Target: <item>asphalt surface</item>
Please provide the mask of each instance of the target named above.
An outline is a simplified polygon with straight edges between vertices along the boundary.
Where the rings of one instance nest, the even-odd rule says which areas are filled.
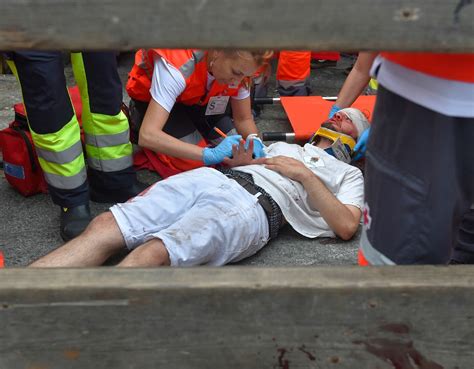
[[[63,244],[59,234],[59,208],[53,204],[48,195],[41,194],[26,198],[17,193],[6,181],[0,170],[0,251],[4,253],[6,266],[24,266]],[[356,264],[356,253],[360,232],[350,241],[346,242],[336,238],[306,239],[286,225],[277,239],[272,241],[257,254],[240,262],[241,265],[287,266],[304,265],[327,265]],[[336,96],[346,77],[345,70],[351,63],[351,57],[343,57],[335,67],[313,69],[311,79],[312,94],[322,96]],[[21,93],[13,75],[0,75],[0,129],[6,127],[14,118],[13,104],[21,101]],[[290,125],[281,106],[275,105],[266,105],[257,121],[257,125],[260,131],[278,131],[291,132]],[[124,82],[133,61],[132,54],[124,54],[119,57],[119,71]],[[159,179],[155,174],[147,171],[139,171],[139,179],[150,184]],[[106,210],[112,204],[99,204],[91,202],[91,210],[95,216]],[[69,85],[74,83],[70,66],[65,66],[65,72]],[[129,98],[124,90],[124,101],[128,103]],[[274,94],[274,88],[270,88],[270,94]]]

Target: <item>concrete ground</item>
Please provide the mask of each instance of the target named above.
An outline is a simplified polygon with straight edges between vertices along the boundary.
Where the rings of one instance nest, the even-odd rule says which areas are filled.
[[[59,209],[51,201],[48,195],[39,194],[25,199],[9,186],[0,170],[0,250],[4,253],[6,266],[24,266],[59,246],[63,243],[59,235]],[[346,264],[356,264],[356,253],[360,232],[351,241],[345,242],[339,239],[324,238],[311,240],[299,235],[287,225],[277,239],[272,241],[256,255],[238,263],[244,265],[287,266],[327,264],[335,265]],[[313,69],[311,79],[312,95],[336,96],[346,77],[345,70],[351,63],[351,57],[343,57],[335,67]],[[14,103],[21,101],[21,93],[13,75],[0,75],[0,130],[13,120],[14,114],[12,107]],[[257,123],[260,131],[291,131],[289,123],[281,106],[275,105],[266,105]],[[119,70],[124,82],[133,61],[132,54],[122,54],[119,60]],[[141,171],[138,176],[142,181],[150,183],[158,179],[153,173]],[[96,215],[106,210],[111,205],[91,203],[92,213]],[[69,83],[73,84],[71,68],[66,66],[65,73]],[[124,100],[128,103],[129,99],[124,90]],[[274,95],[274,87],[270,91]]]

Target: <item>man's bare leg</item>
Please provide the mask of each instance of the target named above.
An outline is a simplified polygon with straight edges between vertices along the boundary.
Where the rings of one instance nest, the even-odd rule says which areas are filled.
[[[32,263],[29,267],[78,267],[95,266],[103,264],[110,256],[122,250],[125,245],[124,239],[112,213],[106,212],[93,219],[92,221],[83,233],[62,246],[43,257]]]
[[[168,252],[163,242],[159,239],[153,239],[148,241],[135,249],[128,255],[116,266],[123,267],[141,267],[164,266],[170,266],[170,261]]]

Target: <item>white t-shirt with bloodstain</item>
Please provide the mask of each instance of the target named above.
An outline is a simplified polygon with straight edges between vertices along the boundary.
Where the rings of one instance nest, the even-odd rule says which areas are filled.
[[[299,233],[309,238],[322,237],[334,237],[335,235],[317,209],[312,209],[309,203],[308,195],[301,184],[261,165],[250,165],[232,168],[237,170],[252,174],[255,184],[265,189],[280,207],[285,218],[292,227]],[[363,175],[359,169],[334,158],[322,149],[309,144],[302,147],[298,145],[279,142],[271,145],[266,149],[267,157],[272,157],[280,155],[291,157],[303,162],[326,186],[335,197],[345,205],[352,205],[362,209],[363,205],[364,189]]]

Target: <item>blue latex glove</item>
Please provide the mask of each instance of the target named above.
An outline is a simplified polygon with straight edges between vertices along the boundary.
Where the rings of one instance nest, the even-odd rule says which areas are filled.
[[[365,156],[366,149],[367,143],[370,133],[370,127],[364,131],[359,138],[357,143],[355,147],[354,148],[354,153],[357,153],[356,154],[353,159],[353,161],[359,160],[360,159]]]
[[[264,150],[266,147],[263,143],[260,138],[258,138],[256,134],[251,134],[246,138],[245,149],[247,150],[250,143],[250,140],[253,140],[254,145],[253,150],[253,154],[254,158],[261,158],[266,156],[266,154]]]
[[[242,135],[232,135],[227,137],[222,141],[216,147],[212,148],[204,148],[203,153],[203,161],[205,165],[211,165],[220,163],[227,157],[232,157],[232,145],[239,145],[240,140],[242,139]]]
[[[328,116],[329,119],[333,117],[334,114],[340,110],[342,109],[338,106],[334,104],[331,108],[331,109]]]

